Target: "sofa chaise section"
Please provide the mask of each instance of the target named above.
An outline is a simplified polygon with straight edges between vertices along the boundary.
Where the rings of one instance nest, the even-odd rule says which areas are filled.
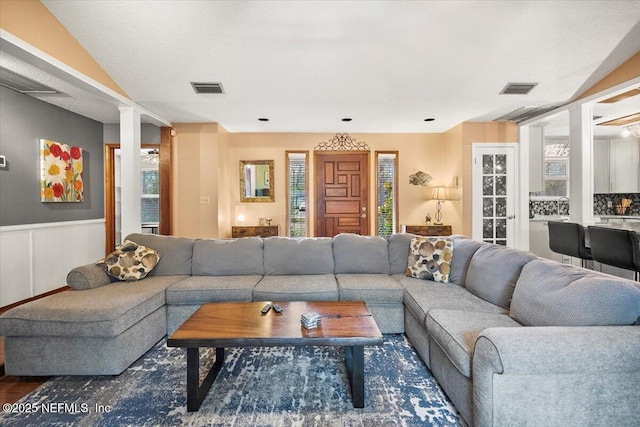
[[[87,290],[77,290],[62,292],[13,308],[3,315],[0,325],[0,335],[5,336],[5,367],[7,375],[115,375],[122,372],[156,343],[166,335],[165,289],[187,276],[158,276],[136,283],[124,282],[111,284]],[[105,274],[100,267],[94,266]]]
[[[131,234],[126,239],[157,250],[160,254],[160,261],[145,279],[134,282],[117,282],[100,267],[94,264],[74,268],[67,276],[67,284],[74,289],[45,297],[11,309],[0,317],[0,335],[5,336],[5,371],[9,375],[114,375],[122,372],[166,335],[166,289],[191,275],[191,262],[194,240],[185,238],[139,234]]]

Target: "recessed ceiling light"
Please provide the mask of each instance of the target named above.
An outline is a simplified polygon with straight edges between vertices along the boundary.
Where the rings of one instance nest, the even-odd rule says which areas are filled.
[[[424,121],[426,122],[430,122],[436,120],[433,118],[425,118]]]
[[[268,122],[269,120],[268,118],[260,117],[262,118],[258,118],[258,120],[264,122]]]
[[[352,118],[342,118],[341,120],[344,122],[348,122],[352,121]]]

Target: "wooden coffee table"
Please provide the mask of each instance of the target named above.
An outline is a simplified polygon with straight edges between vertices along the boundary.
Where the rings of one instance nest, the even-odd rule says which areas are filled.
[[[345,361],[351,388],[353,407],[364,408],[364,346],[382,344],[382,336],[364,301],[323,301],[321,302],[277,302],[284,309],[282,313],[277,313],[272,309],[266,314],[262,314],[261,310],[267,302],[211,303],[203,305],[179,328],[169,338],[166,344],[170,347],[183,347],[187,349],[187,411],[197,411],[223,365],[225,347],[302,346],[345,346]],[[199,347],[216,347],[216,360],[201,385],[199,379]],[[301,315],[314,310],[322,316],[320,328],[308,330],[302,327],[300,321]]]

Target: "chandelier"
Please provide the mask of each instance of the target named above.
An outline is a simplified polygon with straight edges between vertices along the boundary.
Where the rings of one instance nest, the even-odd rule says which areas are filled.
[[[632,136],[636,138],[640,138],[640,123],[636,123],[628,126],[625,126],[621,134],[622,137],[625,137]]]

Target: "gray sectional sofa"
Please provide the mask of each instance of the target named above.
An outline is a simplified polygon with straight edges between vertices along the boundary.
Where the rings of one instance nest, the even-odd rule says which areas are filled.
[[[246,238],[234,240],[194,239],[138,234],[127,238],[156,250],[163,256],[154,270],[143,281],[115,283],[98,265],[79,266],[69,273],[68,283],[75,291],[60,293],[19,306],[0,316],[0,335],[5,336],[6,368],[7,375],[117,375],[190,316],[202,303],[228,301],[365,300],[383,333],[405,333],[468,424],[483,426],[528,425],[640,425],[640,284],[576,267],[539,259],[530,253],[453,236],[454,248],[448,284],[405,276],[412,234],[396,234],[388,238],[342,234],[332,238]]]

